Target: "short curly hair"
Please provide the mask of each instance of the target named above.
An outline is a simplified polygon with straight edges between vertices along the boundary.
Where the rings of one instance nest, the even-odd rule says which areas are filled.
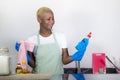
[[[37,12],[36,14],[37,18],[42,17],[45,11],[46,12],[51,12],[53,15],[53,12],[50,8],[46,7],[40,7]]]

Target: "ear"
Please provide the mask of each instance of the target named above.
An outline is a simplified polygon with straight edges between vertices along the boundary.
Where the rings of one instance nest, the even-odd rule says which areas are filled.
[[[37,19],[40,24],[41,22],[41,18],[39,16]]]

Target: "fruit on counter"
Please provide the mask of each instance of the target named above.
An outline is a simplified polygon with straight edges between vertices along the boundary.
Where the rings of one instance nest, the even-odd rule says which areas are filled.
[[[22,60],[22,64],[26,64],[27,63],[26,60]]]
[[[20,63],[17,63],[16,72],[16,74],[27,74],[31,72],[27,69],[29,68],[22,68]]]
[[[28,69],[26,68],[25,68],[21,71],[24,73],[28,73]]]

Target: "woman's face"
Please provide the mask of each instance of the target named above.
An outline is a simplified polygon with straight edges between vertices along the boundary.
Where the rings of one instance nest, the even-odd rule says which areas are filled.
[[[54,16],[52,12],[44,12],[43,16],[41,18],[40,17],[38,21],[39,21],[41,28],[42,29],[51,30],[53,26],[55,21],[54,20]]]

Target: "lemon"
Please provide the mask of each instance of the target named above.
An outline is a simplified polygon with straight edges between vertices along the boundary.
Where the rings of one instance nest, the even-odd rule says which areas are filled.
[[[22,60],[22,64],[26,64],[26,60]]]

